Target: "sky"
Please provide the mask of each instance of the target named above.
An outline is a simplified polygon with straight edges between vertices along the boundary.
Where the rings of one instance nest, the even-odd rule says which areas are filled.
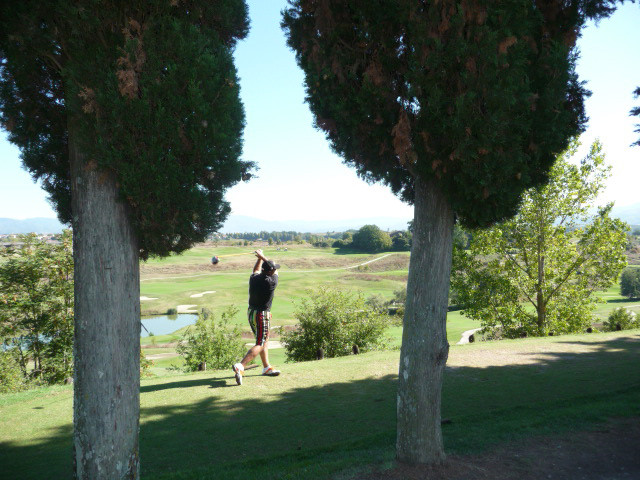
[[[232,214],[249,216],[267,220],[337,220],[378,217],[413,218],[413,209],[399,200],[383,185],[369,185],[362,180],[332,152],[322,132],[313,129],[313,118],[304,100],[303,72],[297,67],[293,52],[288,49],[280,24],[280,12],[286,5],[286,0],[249,0],[251,30],[248,37],[237,45],[235,56],[246,115],[243,158],[259,164],[258,177],[230,188],[225,196],[232,206]],[[625,3],[611,18],[587,26],[578,42],[581,54],[577,72],[594,94],[585,102],[590,126],[581,139],[584,149],[597,137],[602,141],[608,164],[613,167],[607,190],[600,197],[601,203],[612,201],[621,206],[640,202],[640,147],[629,146],[640,137],[634,130],[640,119],[628,116],[631,108],[640,104],[640,99],[634,99],[633,92],[640,83],[640,66],[638,50],[640,43],[640,4]],[[7,142],[5,132],[0,131],[0,218],[56,217],[44,192],[21,167],[18,149]]]

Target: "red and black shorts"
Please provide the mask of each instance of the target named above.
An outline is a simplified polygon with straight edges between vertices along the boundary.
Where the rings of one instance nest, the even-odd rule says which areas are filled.
[[[269,337],[269,332],[271,316],[270,310],[261,311],[250,308],[248,310],[248,320],[251,328],[256,337],[256,345],[264,346]]]

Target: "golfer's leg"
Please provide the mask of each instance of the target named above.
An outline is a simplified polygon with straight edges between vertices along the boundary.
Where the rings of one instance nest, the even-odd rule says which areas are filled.
[[[247,353],[243,359],[242,359],[241,363],[245,369],[247,365],[258,355],[262,356],[263,346],[259,345],[254,345]]]
[[[265,368],[269,366],[268,353],[268,340],[265,342],[261,352],[260,351],[260,355],[263,365],[264,369]]]

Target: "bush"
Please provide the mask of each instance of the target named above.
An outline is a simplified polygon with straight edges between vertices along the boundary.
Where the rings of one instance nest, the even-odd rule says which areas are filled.
[[[388,323],[387,316],[367,307],[363,295],[322,287],[309,293],[309,298],[303,299],[294,314],[299,322],[298,328],[283,335],[282,340],[285,346],[288,361],[303,361],[316,359],[318,350],[322,348],[325,357],[336,357],[350,354],[354,345],[358,345],[360,352],[384,347],[383,333]]]
[[[623,271],[621,278],[621,291],[621,295],[630,298],[636,298],[640,297],[640,268],[628,268]]]
[[[166,315],[177,315],[177,309],[175,308],[169,308],[166,313]]]
[[[379,294],[375,294],[368,297],[365,301],[365,305],[372,310],[381,313],[387,313],[388,307],[389,302],[385,301],[383,296]]]
[[[603,324],[604,331],[613,331],[640,328],[640,320],[635,312],[630,311],[623,307],[618,307],[611,312],[607,320]]]
[[[150,368],[154,365],[153,361],[147,358],[142,349],[140,349],[140,377],[150,377],[154,375],[150,372]]]
[[[231,306],[222,312],[221,319],[217,322],[215,316],[207,309],[203,309],[195,324],[187,329],[175,350],[185,358],[185,367],[187,371],[195,371],[207,368],[215,370],[227,368],[245,353],[241,337],[241,329],[237,326],[230,327],[229,322],[239,311],[235,306]]]
[[[14,354],[10,351],[0,351],[0,393],[10,393],[19,391],[26,388],[26,384],[24,374]]]

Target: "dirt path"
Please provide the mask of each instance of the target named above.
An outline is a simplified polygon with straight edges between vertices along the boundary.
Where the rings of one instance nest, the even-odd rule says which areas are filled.
[[[481,455],[449,456],[444,465],[438,467],[410,466],[398,466],[390,470],[374,472],[368,475],[357,477],[363,480],[540,480],[548,479],[559,480],[640,480],[640,418],[613,420],[599,430],[536,438],[501,447]]]

